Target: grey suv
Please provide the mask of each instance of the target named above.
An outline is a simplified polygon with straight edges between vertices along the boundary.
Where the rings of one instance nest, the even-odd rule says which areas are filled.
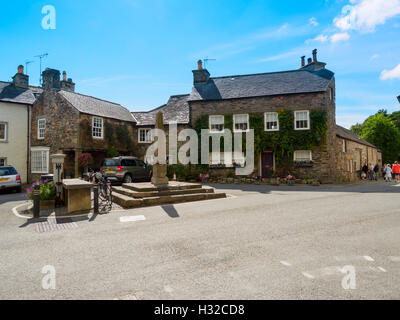
[[[0,190],[9,189],[13,189],[17,191],[17,192],[21,192],[22,189],[21,178],[17,171],[14,167],[10,166],[0,166]]]
[[[146,164],[141,160],[135,157],[130,157],[122,156],[120,157],[108,158],[103,160],[101,168],[101,171],[104,176],[108,178],[109,181],[114,182],[119,182],[130,183],[136,181],[143,180],[150,180],[152,175],[152,171],[151,167]]]

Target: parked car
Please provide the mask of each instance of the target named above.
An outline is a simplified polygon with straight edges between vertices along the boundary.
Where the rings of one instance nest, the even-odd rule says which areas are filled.
[[[145,163],[141,160],[135,157],[130,157],[125,156],[121,157],[107,158],[103,160],[102,165],[100,169],[102,173],[109,181],[114,182],[119,182],[130,183],[136,181],[143,180],[150,180],[152,175],[152,170],[150,166]]]
[[[17,192],[21,192],[22,191],[22,187],[21,178],[17,171],[14,167],[10,166],[0,166],[0,190],[9,189],[13,189],[17,191]]]

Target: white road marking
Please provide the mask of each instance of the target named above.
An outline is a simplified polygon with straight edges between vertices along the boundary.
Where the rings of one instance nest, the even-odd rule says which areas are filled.
[[[302,272],[302,274],[306,277],[310,279],[314,279],[315,277],[309,273],[307,272]]]
[[[394,262],[400,262],[400,256],[389,256],[389,258],[388,256],[389,260],[393,261]]]
[[[377,268],[383,272],[387,272],[387,270],[382,267],[379,267]]]
[[[23,206],[27,206],[25,205],[30,204],[26,202],[24,203],[23,203],[13,208],[12,209],[13,214],[20,218],[27,219],[25,218],[30,218],[26,216],[23,216],[19,214],[17,209]]]
[[[126,216],[120,217],[120,222],[130,222],[141,221],[146,220],[145,216],[141,215],[136,215],[138,216]]]
[[[292,264],[286,261],[280,261],[280,263],[286,266],[291,266]]]
[[[374,259],[372,257],[368,256],[364,256],[364,259],[368,261],[374,261]]]

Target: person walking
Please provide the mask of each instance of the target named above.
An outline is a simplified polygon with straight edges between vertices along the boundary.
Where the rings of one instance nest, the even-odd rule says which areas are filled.
[[[374,167],[373,169],[374,173],[374,177],[375,181],[378,181],[379,175],[380,165],[379,161]]]
[[[397,183],[399,181],[400,167],[400,166],[396,160],[392,167],[392,171],[394,175],[394,177]]]
[[[392,180],[392,169],[390,165],[391,164],[387,164],[386,166],[385,164],[384,173],[384,177],[386,182],[391,182]]]
[[[362,180],[366,180],[367,178],[368,171],[368,167],[366,163],[365,163],[362,168],[361,176]]]
[[[374,172],[374,166],[370,163],[369,163],[368,178],[369,180],[373,180]]]

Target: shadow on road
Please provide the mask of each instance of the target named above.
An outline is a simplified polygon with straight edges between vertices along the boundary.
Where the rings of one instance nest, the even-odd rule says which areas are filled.
[[[169,217],[174,218],[178,218],[180,217],[177,211],[174,207],[173,205],[164,205],[160,207],[167,213]]]
[[[237,184],[209,184],[207,185],[216,188],[214,189],[227,190],[234,190],[248,192],[256,192],[268,194],[274,191],[282,191],[305,192],[343,192],[366,193],[400,193],[400,184],[390,183],[386,183],[382,181],[377,182],[371,182],[352,184],[343,184],[339,185],[327,184],[318,186],[304,185],[295,185],[291,186],[284,184],[278,186],[268,185]]]

